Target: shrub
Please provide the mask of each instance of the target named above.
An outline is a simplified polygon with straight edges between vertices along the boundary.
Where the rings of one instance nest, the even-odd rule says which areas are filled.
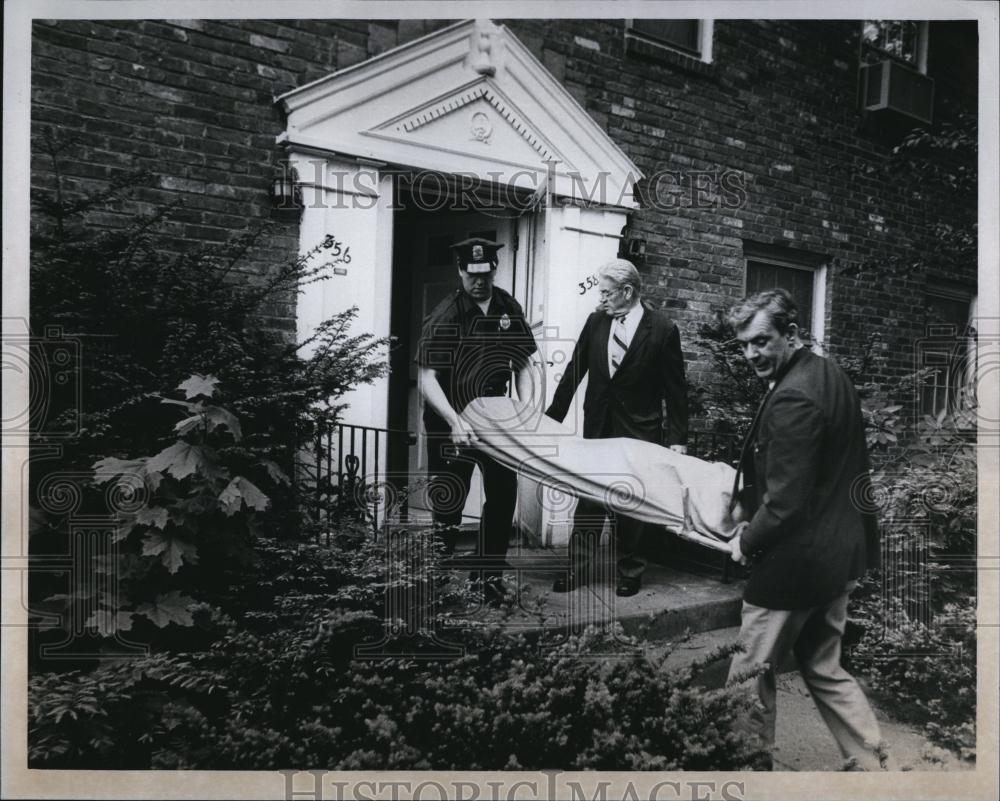
[[[151,627],[194,626],[193,606],[201,602],[201,613],[217,614],[215,607],[252,570],[254,557],[252,542],[260,514],[271,504],[268,496],[260,489],[290,483],[286,474],[255,447],[245,445],[239,417],[213,402],[218,382],[214,377],[193,376],[179,386],[186,399],[161,398],[162,403],[180,411],[183,417],[174,427],[174,440],[154,455],[130,459],[107,457],[94,464],[93,490],[108,492],[129,500],[119,506],[112,538],[116,545],[109,553],[97,553],[86,567],[115,581],[116,593],[104,592],[100,583],[78,576],[75,592],[46,599],[64,604],[63,612],[72,618],[82,608],[92,612],[83,624],[104,638],[131,631],[130,639],[153,640]],[[144,628],[134,626],[141,618],[145,624]]]
[[[707,351],[716,374],[711,382],[703,386],[693,386],[689,388],[689,397],[692,411],[712,422],[714,430],[743,436],[749,428],[757,408],[764,395],[765,385],[755,374],[743,356],[731,325],[726,320],[724,310],[716,308],[710,321],[699,326],[696,344]]]
[[[100,667],[89,673],[36,676],[31,682],[30,761],[34,768],[270,769],[322,765],[331,769],[576,769],[693,770],[730,769],[753,764],[761,755],[731,727],[746,703],[741,692],[703,690],[695,683],[701,664],[672,673],[640,656],[592,658],[603,649],[618,653],[628,641],[620,631],[591,630],[572,638],[508,636],[499,620],[450,630],[448,636],[465,654],[443,659],[433,623],[412,635],[395,634],[386,613],[386,593],[396,587],[420,588],[423,598],[434,571],[434,557],[400,539],[381,543],[365,542],[350,550],[331,551],[319,546],[270,541],[261,547],[262,569],[252,610],[229,622],[227,633],[204,652],[144,657]],[[437,622],[458,601],[468,602],[468,591],[453,580],[428,607]],[[386,658],[354,659],[355,646],[381,648]]]
[[[257,578],[248,585],[245,607],[226,623],[226,632],[206,651],[172,656],[158,655],[105,665],[89,673],[36,676],[31,683],[30,755],[34,767],[199,768],[258,768],[323,765],[339,769],[498,769],[549,767],[659,769],[712,769],[750,764],[759,754],[730,729],[744,702],[737,693],[704,691],[695,686],[698,665],[672,674],[640,657],[593,659],[600,650],[622,651],[622,632],[592,630],[574,638],[507,636],[500,621],[443,628],[468,606],[470,591],[459,581],[440,582],[435,551],[425,532],[357,542],[353,548],[330,549],[314,544],[262,540]],[[423,624],[407,632],[387,612],[401,609],[398,593],[406,590],[412,618]],[[354,658],[354,647],[371,646],[387,657],[365,661]],[[464,649],[464,655],[441,659],[442,637]]]
[[[977,472],[973,439],[943,413],[936,418],[926,417],[916,426],[915,439],[873,475],[873,491],[879,506],[883,537],[883,567],[862,585],[852,606],[852,620],[862,633],[850,656],[898,717],[921,724],[929,738],[972,759],[975,755],[976,673],[976,611],[975,572],[968,569],[976,555],[977,519]]]
[[[62,178],[62,163],[74,156],[75,144],[49,132],[36,140],[37,152],[52,162],[52,185],[32,193],[31,316],[36,333],[54,326],[83,344],[76,374],[85,406],[78,408],[74,394],[53,394],[45,383],[32,381],[33,447],[40,449],[30,471],[31,553],[36,562],[70,551],[74,517],[100,517],[117,529],[119,555],[96,555],[89,571],[31,572],[29,592],[33,613],[54,612],[48,597],[68,609],[94,598],[98,577],[110,575],[103,558],[113,560],[126,597],[87,617],[87,629],[96,636],[130,628],[141,605],[162,626],[190,623],[194,587],[217,598],[227,592],[227,574],[249,569],[252,526],[290,538],[303,535],[310,525],[299,482],[315,480],[297,458],[319,428],[337,421],[345,391],[385,374],[384,341],[350,332],[356,309],[330,317],[307,342],[293,343],[264,323],[273,304],[291,302],[304,285],[327,278],[324,242],[303,257],[268,265],[267,273],[252,281],[240,272],[271,233],[268,225],[236,233],[228,243],[179,252],[164,227],[178,207],[128,212],[127,199],[153,180],[147,172],[122,172],[97,194],[73,194],[73,182]],[[171,396],[191,375],[217,378],[220,392],[207,403],[192,395],[178,402]],[[106,480],[97,488],[88,485],[95,463]],[[132,493],[154,493],[153,505],[145,508]],[[178,403],[191,414],[175,431]],[[56,436],[73,428],[70,419],[79,421],[78,436]],[[113,474],[140,476],[136,487]],[[146,635],[136,627],[129,633],[140,642]],[[55,490],[76,502],[63,505]],[[113,211],[118,227],[104,225]]]
[[[351,646],[374,641],[378,623],[363,613],[334,613],[302,632],[265,636],[237,633],[206,654],[150,657],[81,674],[51,674],[33,679],[30,731],[32,767],[215,769],[268,769],[322,765],[335,769],[538,769],[557,766],[569,769],[693,770],[734,769],[752,764],[760,756],[731,726],[745,703],[729,692],[707,692],[694,685],[691,670],[671,674],[639,657],[606,664],[577,656],[577,647],[591,648],[608,634],[592,632],[547,651],[501,635],[480,643],[484,649],[446,662],[395,658],[380,662],[351,661]]]
[[[864,637],[851,651],[850,660],[866,675],[869,685],[890,707],[898,719],[919,723],[930,740],[956,751],[965,759],[974,759],[976,754],[975,720],[976,716],[976,604],[970,600],[947,604],[929,626],[908,617],[899,605],[871,597],[852,607],[853,618],[864,625]]]
[[[974,439],[956,424],[955,418],[942,413],[935,418],[927,416],[915,426],[914,437],[894,460],[887,462],[872,475],[872,486],[882,525],[884,562],[892,568],[892,579],[896,585],[913,588],[916,594],[904,600],[940,610],[948,602],[967,600],[975,594],[974,576],[959,563],[947,564],[950,558],[974,560],[977,550],[977,502],[978,478]]]

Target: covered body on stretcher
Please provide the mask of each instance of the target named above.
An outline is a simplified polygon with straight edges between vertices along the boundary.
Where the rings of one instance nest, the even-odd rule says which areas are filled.
[[[590,498],[610,510],[645,522],[662,525],[683,538],[720,551],[729,551],[728,542],[740,517],[739,507],[731,514],[729,509],[736,470],[723,463],[709,462],[653,444],[629,438],[584,439],[570,426],[553,420],[509,397],[477,398],[466,407],[461,416],[479,437],[475,447],[543,488],[549,488],[581,498]]]

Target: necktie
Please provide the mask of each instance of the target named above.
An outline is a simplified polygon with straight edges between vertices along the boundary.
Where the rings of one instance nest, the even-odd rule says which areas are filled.
[[[621,365],[628,347],[627,342],[627,337],[624,324],[624,315],[614,317],[611,339],[609,347],[611,366],[610,374],[613,376]]]

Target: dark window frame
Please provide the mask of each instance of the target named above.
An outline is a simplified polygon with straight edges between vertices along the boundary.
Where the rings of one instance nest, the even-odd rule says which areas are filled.
[[[636,21],[647,22],[661,21],[654,18],[626,18],[625,23],[625,38],[626,52],[630,52],[634,48],[647,57],[653,56],[659,51],[665,59],[669,60],[668,54],[678,55],[702,64],[710,64],[712,60],[712,41],[714,34],[714,19],[700,19],[684,20],[697,23],[696,48],[691,48],[683,44],[656,35],[647,31],[638,30],[635,25]],[[664,18],[664,22],[672,21]]]
[[[924,290],[925,307],[929,312],[934,300],[943,301],[947,304],[960,305],[964,312],[953,320],[938,320],[926,319],[927,337],[923,343],[919,368],[936,368],[931,383],[921,384],[919,392],[920,413],[936,416],[942,411],[953,416],[961,428],[976,428],[975,404],[977,365],[977,333],[974,323],[974,315],[978,298],[974,289],[943,282],[929,282]]]
[[[821,354],[826,348],[826,315],[828,274],[827,267],[829,260],[825,255],[774,245],[767,245],[745,239],[743,243],[743,255],[744,263],[742,291],[745,297],[749,292],[749,276],[752,263],[800,271],[811,276],[812,282],[809,310],[810,324],[808,330],[809,337],[803,337],[803,341],[815,351]]]

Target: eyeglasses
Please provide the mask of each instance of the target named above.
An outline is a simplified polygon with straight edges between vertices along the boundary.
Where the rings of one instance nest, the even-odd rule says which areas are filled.
[[[605,300],[619,293],[622,289],[622,287],[619,287],[613,290],[601,290],[598,292],[598,296],[601,300]]]

